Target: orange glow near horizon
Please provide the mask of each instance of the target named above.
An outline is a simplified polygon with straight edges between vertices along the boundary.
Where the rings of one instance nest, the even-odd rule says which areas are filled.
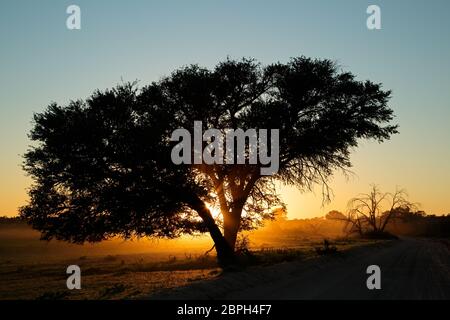
[[[293,187],[279,186],[279,191],[283,200],[287,205],[287,214],[289,219],[296,219],[309,218],[323,216],[331,210],[337,210],[345,212],[348,200],[359,193],[366,192],[369,188],[369,184],[376,181],[362,181],[357,176],[348,180],[340,174],[336,174],[336,177],[330,182],[334,195],[330,203],[323,204],[320,186],[316,186],[315,190],[302,192]],[[14,179],[12,174],[9,172],[8,186],[1,180],[0,187],[1,200],[0,205],[0,216],[16,216],[18,213],[18,208],[26,204],[28,197],[25,193],[31,182],[29,178],[19,175],[19,179]],[[450,213],[450,199],[444,195],[446,189],[443,188],[434,192],[423,187],[419,188],[419,192],[404,185],[399,185],[406,188],[412,201],[420,203],[419,209],[425,211],[430,214],[435,214],[440,215]],[[208,206],[212,214],[215,219],[221,216],[219,208]],[[393,191],[397,184],[387,185],[378,184],[383,191]]]
[[[287,205],[288,219],[308,218],[322,216],[332,210],[346,211],[347,201],[359,193],[366,192],[372,183],[377,184],[384,191],[392,191],[398,186],[407,189],[411,201],[420,203],[420,209],[430,214],[440,215],[450,213],[450,198],[447,193],[446,181],[450,180],[450,172],[429,171],[425,174],[416,169],[416,175],[410,175],[409,171],[414,172],[414,163],[407,163],[400,168],[401,161],[394,159],[397,163],[392,164],[392,159],[378,159],[373,157],[372,151],[364,147],[356,151],[352,158],[355,165],[352,171],[356,173],[348,178],[337,172],[330,182],[334,195],[330,203],[323,205],[320,186],[316,186],[313,191],[300,192],[294,187],[279,186],[279,193]],[[0,216],[17,216],[19,207],[27,203],[28,198],[26,191],[31,183],[31,179],[25,176],[18,164],[14,165],[4,166],[0,168],[2,176],[0,183]],[[389,153],[389,143],[385,145],[376,145],[376,149],[384,150]],[[219,208],[210,208],[214,217],[220,216]],[[399,175],[403,177],[402,182]]]

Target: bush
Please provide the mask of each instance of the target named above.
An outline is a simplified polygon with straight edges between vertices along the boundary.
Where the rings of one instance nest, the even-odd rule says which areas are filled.
[[[316,247],[316,253],[319,255],[324,255],[333,254],[337,252],[337,250],[336,246],[332,246],[328,240],[324,239],[322,247]]]

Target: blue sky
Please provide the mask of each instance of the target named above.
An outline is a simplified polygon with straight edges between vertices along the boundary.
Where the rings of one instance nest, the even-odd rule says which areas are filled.
[[[210,67],[228,56],[235,58],[254,57],[263,63],[286,62],[290,57],[302,55],[336,60],[343,68],[356,74],[360,78],[384,83],[384,88],[394,90],[391,105],[396,114],[401,133],[384,145],[365,141],[352,157],[356,176],[347,181],[338,173],[332,183],[336,199],[329,205],[321,208],[320,193],[300,195],[291,189],[283,189],[291,217],[315,216],[334,208],[343,210],[348,198],[367,189],[370,183],[379,184],[382,189],[391,190],[397,185],[407,188],[414,201],[420,202],[426,211],[438,213],[450,213],[450,157],[448,120],[450,116],[450,22],[447,17],[450,10],[450,2],[443,0],[422,1],[334,0],[298,1],[192,1],[42,0],[38,1],[2,0],[0,6],[0,215],[16,213],[16,208],[26,201],[26,189],[31,182],[20,169],[21,157],[29,143],[27,135],[33,112],[41,112],[52,100],[63,104],[72,99],[85,98],[97,88],[103,89],[124,81],[138,80],[143,85],[160,77],[183,65],[195,63]],[[366,27],[366,8],[370,3],[381,7],[382,30],[369,31]],[[73,3],[81,7],[81,30],[68,30],[65,24],[67,7]]]

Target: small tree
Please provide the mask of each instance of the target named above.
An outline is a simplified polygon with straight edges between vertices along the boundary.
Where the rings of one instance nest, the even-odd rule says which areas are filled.
[[[85,101],[73,101],[65,107],[52,103],[44,113],[36,114],[30,137],[35,143],[25,155],[24,169],[34,178],[29,204],[21,209],[21,215],[29,220],[33,227],[41,231],[44,239],[56,238],[73,242],[98,241],[114,236],[148,236],[173,238],[185,234],[209,232],[214,242],[220,264],[225,265],[234,262],[234,251],[238,232],[256,227],[266,218],[271,216],[273,207],[283,205],[274,188],[277,180],[304,190],[320,182],[328,191],[327,178],[337,169],[346,170],[350,165],[350,150],[358,145],[359,139],[375,139],[381,143],[397,131],[397,125],[390,125],[394,112],[387,106],[391,91],[383,91],[380,84],[357,81],[350,72],[341,72],[334,62],[301,57],[284,64],[278,63],[263,67],[252,59],[226,60],[211,70],[194,65],[182,68],[161,80],[139,90],[131,83],[109,90],[96,92]],[[279,171],[273,176],[260,175],[261,165],[248,163],[237,165],[210,164],[175,165],[171,160],[171,151],[174,145],[170,138],[175,129],[185,128],[193,135],[193,123],[200,120],[205,128],[228,129],[279,129]],[[220,208],[220,219],[213,218],[210,207]]]
[[[329,211],[325,216],[326,219],[331,220],[338,220],[345,221],[347,218],[348,217],[341,212],[337,210],[331,210],[333,211]]]
[[[382,193],[375,184],[371,189],[370,193],[366,194],[362,194],[350,200],[348,204],[348,211],[347,220],[351,226],[351,230],[358,232],[361,236],[364,232],[383,233],[389,221],[395,217],[395,214],[405,208],[412,208],[416,205],[407,200],[407,195],[404,189],[398,189],[393,193]]]

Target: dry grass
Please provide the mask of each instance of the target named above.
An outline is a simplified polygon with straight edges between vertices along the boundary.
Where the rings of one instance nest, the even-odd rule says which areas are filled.
[[[137,259],[134,255],[118,257],[110,256],[92,259],[84,257],[76,261],[71,260],[49,263],[18,264],[5,262],[0,264],[0,299],[132,299],[142,294],[185,285],[191,282],[212,278],[217,275],[220,271],[215,265],[214,257],[185,259],[178,261],[166,261],[152,262],[144,258]],[[66,285],[66,267],[71,264],[77,264],[81,267],[82,281],[82,290],[67,290]]]
[[[10,229],[3,226],[0,230],[0,299],[133,299],[163,290],[183,286],[198,281],[214,278],[221,274],[214,256],[203,254],[211,245],[203,240],[186,242],[178,242],[176,246],[159,246],[154,243],[106,243],[94,246],[90,245],[81,247],[58,242],[45,243],[39,241],[37,233],[33,232],[28,228]],[[247,266],[264,265],[308,259],[318,256],[315,248],[322,245],[323,238],[299,236],[288,234],[281,236],[270,232],[267,236],[250,238],[250,254],[244,256],[244,262]],[[66,267],[73,264],[81,267],[81,290],[68,290],[66,286]],[[340,239],[332,242],[340,252],[375,241]]]

